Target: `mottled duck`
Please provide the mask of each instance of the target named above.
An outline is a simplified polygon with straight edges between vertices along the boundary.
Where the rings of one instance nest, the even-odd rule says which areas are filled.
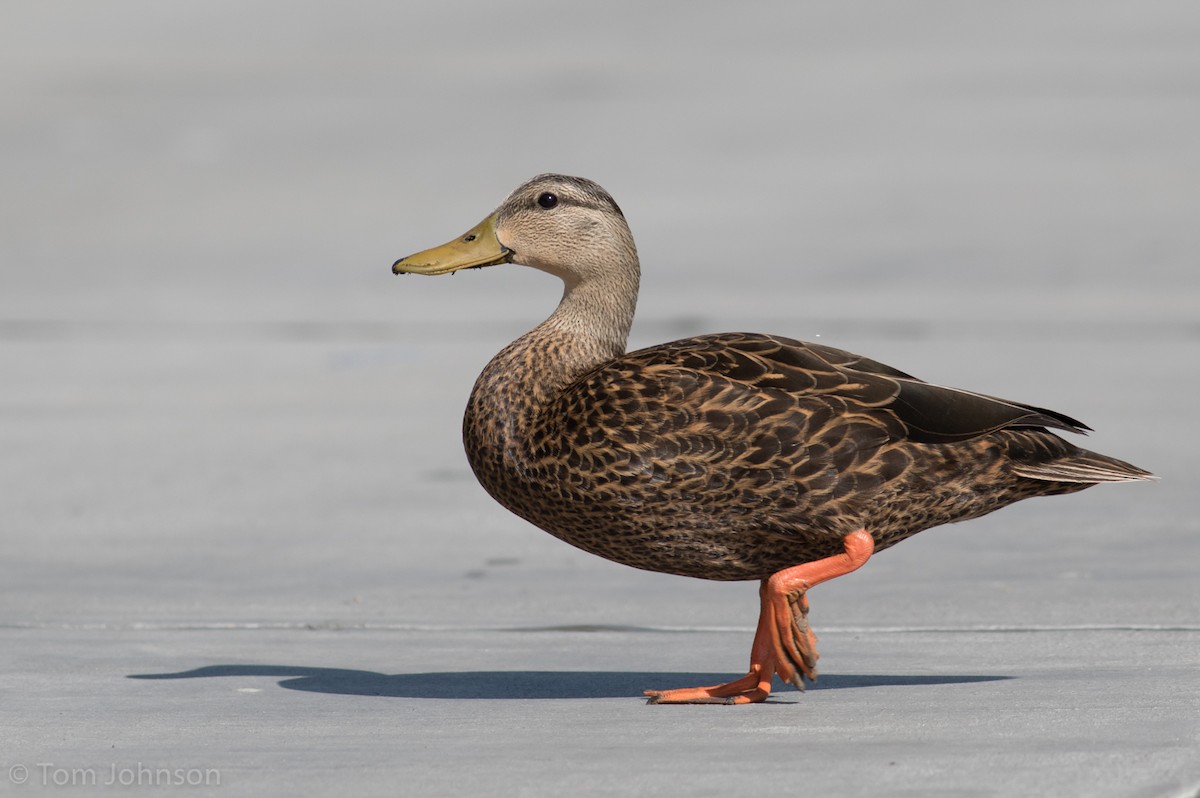
[[[746,677],[715,686],[645,691],[653,703],[749,703],[767,698],[774,673],[798,687],[816,675],[816,640],[807,623],[807,589],[861,567],[873,553],[936,525],[978,517],[1024,498],[1074,492],[1098,483],[1148,479],[1151,474],[1128,463],[1078,448],[1048,430],[1082,433],[1089,428],[1062,413],[929,383],[870,359],[829,347],[772,335],[744,333],[703,335],[626,353],[638,290],[640,269],[634,241],[621,209],[604,189],[589,180],[547,173],[524,183],[479,225],[449,243],[396,261],[393,272],[435,275],[501,264],[527,265],[562,278],[565,291],[553,315],[498,353],[478,377],[465,412],[463,435],[469,463],[482,486],[504,507],[556,537],[593,554],[641,569],[713,580],[761,580],[759,618]]]

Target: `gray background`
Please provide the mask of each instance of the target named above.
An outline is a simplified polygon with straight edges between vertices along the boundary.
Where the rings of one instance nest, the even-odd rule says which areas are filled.
[[[1192,2],[425,3],[123,2],[7,2],[0,32],[2,220],[0,259],[0,791],[50,792],[137,766],[220,771],[205,794],[510,795],[732,795],[764,790],[845,795],[1196,796],[1200,790],[1200,647],[1194,405],[1200,356],[1200,9]],[[615,194],[637,236],[645,273],[634,347],[705,331],[745,329],[786,334],[862,352],[928,379],[1056,408],[1096,427],[1087,445],[1157,471],[1164,480],[1027,503],[969,524],[928,531],[811,596],[824,673],[816,688],[755,707],[644,707],[640,689],[694,685],[743,673],[756,611],[755,588],[642,573],[578,553],[503,512],[472,481],[458,439],[461,409],[475,375],[495,350],[551,312],[561,288],[547,276],[512,266],[441,279],[392,278],[391,261],[467,230],[521,181],[544,170],[591,176]]]

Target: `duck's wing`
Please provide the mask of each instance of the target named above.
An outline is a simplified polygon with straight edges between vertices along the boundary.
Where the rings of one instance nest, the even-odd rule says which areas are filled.
[[[835,348],[775,336],[747,333],[725,333],[684,339],[631,353],[604,368],[618,370],[625,378],[670,380],[674,368],[680,377],[685,373],[725,380],[766,392],[783,392],[794,397],[836,397],[862,409],[873,408],[903,424],[905,438],[921,443],[945,443],[970,439],[1008,428],[1053,428],[1084,434],[1089,428],[1073,418],[1054,411],[968,391],[931,384],[882,363]]]

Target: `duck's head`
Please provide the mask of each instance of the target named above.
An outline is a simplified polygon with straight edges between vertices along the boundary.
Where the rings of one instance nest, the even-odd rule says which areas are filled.
[[[632,270],[635,281],[638,265],[633,239],[620,208],[604,189],[590,180],[554,174],[544,174],[530,180],[519,187],[489,216],[466,233],[443,245],[402,258],[394,263],[392,272],[434,275],[506,263],[527,265],[559,276],[570,286],[618,271]]]

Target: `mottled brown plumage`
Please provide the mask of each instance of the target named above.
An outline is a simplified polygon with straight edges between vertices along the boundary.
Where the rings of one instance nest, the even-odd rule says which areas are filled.
[[[464,440],[470,464],[484,488],[508,509],[564,541],[611,560],[643,569],[716,580],[764,579],[764,617],[770,615],[767,578],[812,561],[833,562],[852,553],[852,534],[865,529],[877,551],[935,525],[975,518],[1027,497],[1074,492],[1098,482],[1146,479],[1150,474],[1129,464],[1078,448],[1047,429],[1083,432],[1087,427],[1057,412],[926,383],[886,365],[840,350],[769,335],[732,332],[686,339],[627,354],[623,351],[637,295],[639,268],[632,237],[617,204],[594,182],[545,174],[519,187],[494,214],[458,241],[396,262],[396,272],[439,273],[499,263],[524,263],[560,276],[566,284],[563,300],[551,318],[498,353],[478,378],[464,417]],[[815,652],[804,619],[809,574],[786,589],[791,605],[782,642],[770,643],[761,623],[755,651],[772,649],[770,669],[799,684],[799,674],[814,675]],[[762,700],[761,674],[753,668],[746,678],[760,689],[728,691],[729,685],[652,695],[660,700]],[[869,549],[851,566],[837,565],[831,579],[870,555]]]

